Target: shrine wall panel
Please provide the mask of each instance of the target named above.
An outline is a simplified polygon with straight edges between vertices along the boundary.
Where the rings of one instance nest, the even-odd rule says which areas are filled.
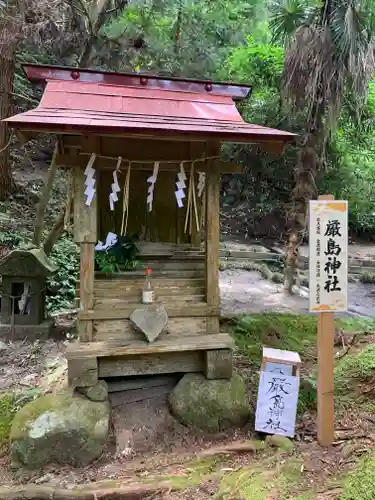
[[[152,175],[152,170],[137,170],[133,167],[130,174],[129,191],[129,208],[126,234],[135,235],[140,239],[154,242],[173,243],[190,243],[189,230],[185,234],[184,227],[186,212],[186,200],[185,207],[179,209],[175,198],[177,169],[173,172],[159,171],[157,181],[154,188],[154,195],[152,211],[148,211],[146,202],[148,187],[147,178]],[[120,235],[122,224],[124,204],[123,199],[123,191],[126,170],[122,170],[118,177],[121,190],[118,201],[115,205],[115,210],[111,211],[109,205],[109,196],[113,179],[113,172],[109,170],[101,170],[99,174],[98,188],[99,206],[99,229],[100,239],[105,238],[106,234],[110,231]]]
[[[135,341],[146,340],[143,333],[135,329],[130,320],[98,320],[93,322],[93,341],[122,341]],[[179,338],[203,335],[206,335],[206,327],[207,321],[205,317],[197,318],[190,318],[183,317],[179,318],[169,318],[168,323],[165,329],[157,339],[161,340],[173,337]]]

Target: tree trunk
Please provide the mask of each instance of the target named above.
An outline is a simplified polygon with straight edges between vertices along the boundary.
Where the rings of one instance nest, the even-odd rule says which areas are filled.
[[[40,246],[43,229],[44,227],[44,221],[46,208],[51,196],[53,185],[57,170],[56,156],[57,154],[57,144],[56,144],[53,156],[51,162],[50,167],[46,181],[43,187],[39,201],[36,208],[36,216],[32,240],[32,244],[38,247]]]
[[[15,69],[11,45],[8,48],[8,54],[2,54],[2,49],[0,43],[0,120],[9,117],[12,113],[13,106],[12,103],[13,82]],[[4,122],[0,121],[0,201],[6,200],[13,190],[14,184],[11,171],[10,156],[10,145],[11,135],[8,125]],[[7,50],[4,46],[3,50]]]
[[[289,294],[293,293],[293,286],[296,280],[299,286],[299,248],[308,230],[308,216],[309,202],[313,197],[316,192],[315,180],[317,172],[317,137],[311,133],[306,134],[304,142],[298,155],[297,166],[295,173],[295,186],[292,193],[292,206],[289,223],[291,227],[285,258],[285,275],[284,288]]]

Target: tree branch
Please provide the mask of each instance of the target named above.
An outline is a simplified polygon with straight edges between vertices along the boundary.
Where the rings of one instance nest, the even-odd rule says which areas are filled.
[[[43,249],[47,257],[51,253],[54,245],[57,241],[64,231],[64,223],[66,210],[65,206],[61,211],[52,229],[48,235],[43,245]]]
[[[81,9],[77,6],[70,0],[64,0],[67,4],[79,13],[84,16],[87,16],[87,12]]]
[[[42,191],[39,203],[37,205],[36,213],[36,217],[33,236],[32,240],[32,244],[38,247],[40,246],[42,233],[44,225],[44,218],[46,207],[49,201],[51,195],[53,184],[55,177],[57,169],[56,157],[58,148],[56,144],[49,171],[48,176]]]

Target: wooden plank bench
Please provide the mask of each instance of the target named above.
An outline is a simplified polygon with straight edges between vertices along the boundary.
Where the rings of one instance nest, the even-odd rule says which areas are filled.
[[[208,379],[227,379],[232,377],[232,350],[235,343],[229,334],[220,334],[195,336],[157,340],[151,344],[146,341],[132,341],[128,342],[112,341],[86,342],[74,342],[68,346],[66,354],[68,362],[68,372],[69,384],[75,387],[86,387],[94,385],[99,378],[122,376],[146,375],[168,373],[183,373],[203,371]]]

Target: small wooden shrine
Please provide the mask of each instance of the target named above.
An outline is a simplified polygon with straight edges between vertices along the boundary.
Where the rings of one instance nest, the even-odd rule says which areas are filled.
[[[13,250],[0,261],[0,274],[2,278],[1,286],[0,331],[0,338],[5,338],[13,340],[20,339],[27,339],[31,340],[48,337],[53,325],[53,321],[45,316],[45,301],[46,279],[55,273],[57,269],[42,250],[34,248],[29,250]]]
[[[250,86],[144,75],[111,73],[93,70],[27,65],[23,68],[30,80],[45,85],[44,94],[38,108],[6,119],[25,142],[40,132],[58,134],[58,164],[72,172],[74,191],[74,237],[80,248],[80,278],[77,290],[79,298],[79,340],[70,345],[67,352],[70,382],[76,386],[91,386],[100,378],[168,373],[204,372],[208,378],[230,378],[232,373],[232,338],[219,331],[220,302],[218,269],[219,261],[219,195],[220,173],[239,171],[238,167],[219,161],[222,142],[252,142],[280,154],[286,142],[295,139],[293,134],[244,123],[234,103],[247,97],[251,90]],[[166,325],[151,343],[130,318],[143,310],[145,322],[152,326],[158,322],[157,311],[166,310]],[[107,250],[120,241],[137,249],[136,255],[121,267],[113,256],[109,259]],[[156,304],[143,305],[141,301],[145,268],[152,268],[152,281],[156,294]]]

